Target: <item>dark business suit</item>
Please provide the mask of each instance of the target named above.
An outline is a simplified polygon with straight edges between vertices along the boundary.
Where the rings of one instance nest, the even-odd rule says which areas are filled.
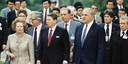
[[[105,36],[104,38],[105,34],[104,29],[99,26],[99,25],[94,22],[93,23],[88,32],[86,36],[86,39],[84,41],[83,47],[81,47],[81,40],[82,32],[84,25],[85,24],[78,26],[78,28],[76,30],[75,40],[74,44],[73,59],[73,63],[78,64],[80,64],[81,61],[83,64],[103,64],[103,60],[105,55],[105,46],[106,48],[105,41]]]
[[[8,12],[7,18],[8,24],[8,28],[12,27],[11,26],[13,21],[17,18],[15,10],[11,10],[13,11]]]
[[[104,12],[106,11],[102,11],[100,15],[100,16],[102,19],[102,23],[104,23]],[[114,14],[115,14],[114,19],[117,18],[118,18],[118,12],[113,10]]]
[[[113,7],[113,10],[118,12],[119,10],[117,5]],[[126,11],[128,17],[128,7],[124,6],[123,7]]]
[[[41,64],[62,64],[63,63],[63,59],[64,60],[68,61],[70,52],[70,46],[68,34],[67,30],[59,27],[57,26],[55,30],[53,35],[52,36],[49,47],[48,46],[48,34],[49,28],[42,29],[41,31],[40,44],[38,50],[38,55],[39,53],[38,60],[41,60]]]
[[[27,29],[27,34],[28,34],[34,37],[33,35],[34,27],[35,26],[32,26]],[[37,50],[34,50],[35,62],[36,64],[37,58]],[[37,49],[40,42],[40,35],[39,38],[37,47]],[[47,26],[44,26],[43,23],[41,29],[45,28]]]
[[[128,39],[123,39],[123,43],[121,47],[120,45],[121,43],[120,30],[113,32],[112,35],[109,46],[106,60],[106,64],[124,64],[128,64]],[[128,34],[128,30],[127,33],[125,34]],[[122,58],[123,56],[123,60]],[[123,53],[123,54],[122,55],[122,53]],[[122,60],[122,61],[121,62],[121,60]],[[122,62],[123,62],[124,63],[122,63]]]
[[[115,23],[119,25],[119,18],[114,20],[113,19],[113,23]]]
[[[2,45],[5,44],[6,46],[7,38],[7,26],[5,18],[4,18],[0,16],[0,52],[2,52]]]

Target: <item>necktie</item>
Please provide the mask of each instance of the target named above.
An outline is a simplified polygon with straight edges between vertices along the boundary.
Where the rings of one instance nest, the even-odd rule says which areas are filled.
[[[47,12],[47,8],[45,12],[44,24],[45,26],[46,24],[46,20]]]
[[[49,34],[48,41],[48,47],[49,45],[51,40],[52,34],[52,29],[51,29]]]
[[[106,41],[109,41],[109,25],[107,25],[106,34]]]
[[[123,30],[121,38],[121,42],[120,46],[122,46],[123,42],[124,31]]]
[[[85,25],[87,26],[85,27],[83,35],[81,41],[81,47],[83,47],[84,42],[86,33],[87,27],[89,25]]]
[[[37,47],[37,30],[36,32],[37,27],[35,28],[34,37],[34,48],[36,51]]]
[[[67,25],[69,24],[65,24],[65,28],[67,31]]]

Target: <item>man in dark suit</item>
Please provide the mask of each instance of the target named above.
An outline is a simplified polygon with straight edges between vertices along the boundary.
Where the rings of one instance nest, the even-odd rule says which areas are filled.
[[[4,18],[0,16],[0,54],[3,50],[2,49],[3,46],[3,49],[6,49],[6,45],[7,37],[7,26],[5,18]],[[1,59],[1,55],[0,57]]]
[[[42,12],[43,14],[43,22],[41,22],[45,25],[46,25],[46,21],[47,13],[48,15],[51,11],[52,12],[50,8],[49,9],[50,1],[51,0],[42,0],[42,4],[44,8],[39,10],[38,11],[38,12]]]
[[[108,64],[128,64],[128,60],[127,62],[128,58],[128,50],[127,52],[128,48],[128,17],[126,16],[122,16],[120,19],[120,28],[121,30],[116,31],[112,33],[112,35],[109,46],[107,54],[106,61],[105,63]]]
[[[103,60],[105,55],[105,46],[106,48],[105,41],[105,36],[104,38],[105,34],[104,29],[97,24],[93,21],[94,13],[94,11],[90,8],[85,8],[82,13],[82,20],[84,24],[77,27],[75,37],[74,45],[73,58],[73,63],[76,64],[103,64]]]
[[[8,28],[10,28],[13,21],[13,19],[14,21],[16,17],[17,19],[17,13],[20,8],[21,4],[20,0],[16,0],[14,6],[15,8],[16,9],[9,12],[8,13],[7,18],[8,24]]]
[[[47,25],[49,26],[41,30],[40,44],[38,50],[38,56],[39,54],[37,64],[40,64],[40,60],[41,62],[41,64],[64,64],[68,64],[68,62],[70,51],[70,45],[69,41],[68,37],[69,38],[67,30],[57,26],[56,23],[57,19],[57,15],[54,13],[50,13],[49,15],[48,13],[47,20]]]
[[[108,45],[111,37],[112,32],[117,30],[121,30],[120,29],[119,25],[118,25],[114,23],[112,23],[112,21],[114,17],[114,12],[110,10],[106,10],[104,13],[104,19],[105,23],[101,24],[100,23],[101,27],[103,27],[105,31],[105,35],[106,39],[105,37],[106,41],[106,45],[107,43],[106,48],[107,49],[108,49]]]
[[[119,21],[120,17],[121,17],[127,14],[125,9],[123,8],[121,8],[118,12],[118,14],[119,18],[114,20],[113,19],[113,23],[115,23],[119,25]]]
[[[128,7],[124,6],[123,4],[124,0],[116,0],[117,4],[117,5],[113,7],[113,10],[117,11],[118,13],[119,9],[124,8],[126,11],[128,17]]]
[[[114,13],[114,18],[112,19],[117,19],[118,17],[117,11],[113,10],[112,9],[114,5],[114,2],[110,0],[108,0],[106,3],[107,10],[112,10]],[[102,23],[104,23],[104,12],[106,11],[102,11],[100,15],[100,16],[102,19]]]
[[[43,14],[41,12],[33,12],[31,13],[31,17],[30,20],[33,26],[30,27],[27,29],[27,34],[29,34],[29,35],[33,36],[33,41],[34,41],[34,39],[36,39],[36,42],[35,42],[36,44],[34,45],[35,48],[34,48],[34,55],[35,55],[35,64],[36,64],[36,61],[37,61],[37,49],[40,42],[40,31],[41,31],[41,29],[43,29],[45,26],[42,23]],[[38,35],[36,36],[36,35]],[[34,38],[34,37],[36,37]],[[37,33],[36,32],[37,32]],[[36,33],[36,34],[35,33]]]

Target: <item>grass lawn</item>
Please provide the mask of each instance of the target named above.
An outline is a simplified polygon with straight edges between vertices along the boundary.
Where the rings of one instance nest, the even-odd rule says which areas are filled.
[[[4,64],[4,62],[2,61],[0,61],[0,64]]]

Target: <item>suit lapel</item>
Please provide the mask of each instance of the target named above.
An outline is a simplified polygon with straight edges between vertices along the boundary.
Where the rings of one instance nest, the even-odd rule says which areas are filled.
[[[30,35],[33,36],[34,27],[32,25],[32,29],[30,31]]]
[[[70,30],[74,28],[74,26],[73,21],[71,21],[69,30],[69,34],[73,33],[72,32],[72,30]]]
[[[113,23],[112,24],[112,32],[111,33],[116,29]]]

